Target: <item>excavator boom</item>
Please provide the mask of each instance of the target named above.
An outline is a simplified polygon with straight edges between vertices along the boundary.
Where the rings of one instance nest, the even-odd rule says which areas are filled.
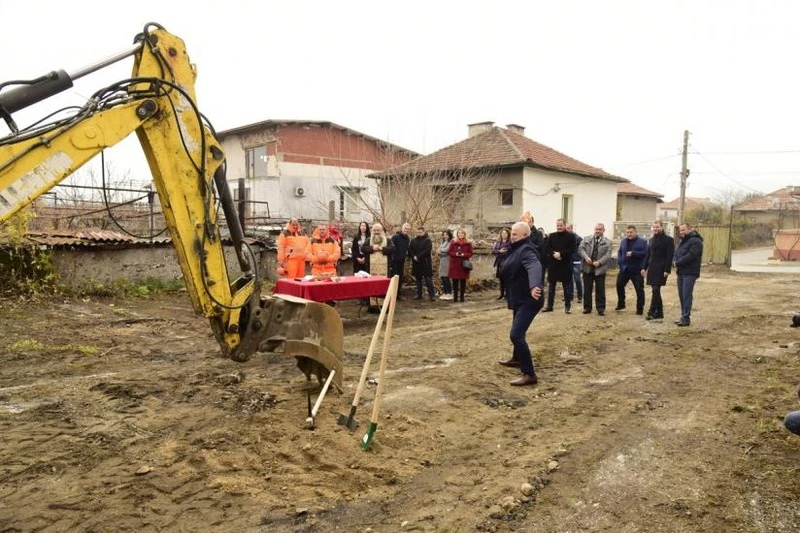
[[[336,370],[334,384],[341,388],[342,325],[338,314],[326,305],[295,299],[263,297],[255,259],[246,243],[225,175],[225,156],[213,130],[197,107],[195,93],[196,71],[187,54],[183,41],[152,22],[136,38],[133,47],[71,75],[59,70],[28,82],[12,82],[20,87],[6,91],[1,90],[10,83],[0,84],[0,114],[12,132],[0,140],[0,225],[102,151],[135,132],[146,157],[192,304],[197,312],[208,319],[225,356],[245,362],[254,352],[284,346],[284,352],[298,358],[298,364],[309,379],[313,373],[323,382],[330,370]],[[12,114],[71,87],[73,80],[132,55],[134,59],[132,77],[99,90],[73,116],[19,130]],[[218,217],[219,205],[235,249],[240,272],[233,280],[229,276],[220,231],[223,220]]]

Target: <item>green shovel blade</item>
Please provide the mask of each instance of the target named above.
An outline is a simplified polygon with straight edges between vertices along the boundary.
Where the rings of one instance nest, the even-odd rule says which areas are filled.
[[[370,423],[369,427],[368,427],[367,431],[361,440],[361,449],[367,451],[370,447],[377,429],[377,423]]]

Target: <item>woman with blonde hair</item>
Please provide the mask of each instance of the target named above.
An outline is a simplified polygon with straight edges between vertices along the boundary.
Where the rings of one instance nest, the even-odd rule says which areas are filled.
[[[448,274],[452,281],[453,285],[454,302],[464,302],[467,280],[469,279],[471,267],[471,258],[473,255],[473,249],[472,242],[467,239],[466,230],[460,227],[456,232],[456,236],[451,243],[448,249],[448,254],[450,261]],[[470,265],[466,269],[465,265]]]

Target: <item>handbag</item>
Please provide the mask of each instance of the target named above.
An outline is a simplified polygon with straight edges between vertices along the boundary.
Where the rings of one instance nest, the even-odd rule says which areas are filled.
[[[469,259],[466,259],[462,260],[462,268],[465,270],[472,270],[473,268],[473,264]]]

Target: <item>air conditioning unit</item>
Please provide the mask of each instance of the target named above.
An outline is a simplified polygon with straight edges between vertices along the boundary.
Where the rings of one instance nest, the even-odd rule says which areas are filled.
[[[302,187],[295,187],[294,193],[296,197],[304,197],[306,193],[305,189]]]

